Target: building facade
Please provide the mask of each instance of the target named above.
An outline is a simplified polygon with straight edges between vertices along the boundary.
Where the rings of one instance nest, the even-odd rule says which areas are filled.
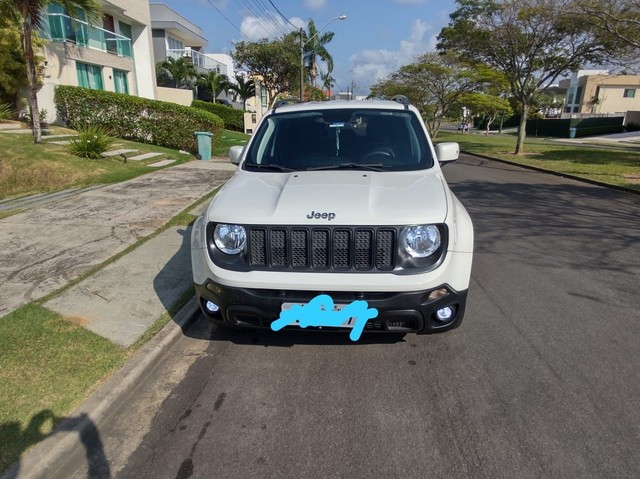
[[[100,24],[90,24],[81,10],[76,15],[76,19],[72,19],[59,3],[50,3],[44,16],[43,36],[49,40],[41,53],[44,58],[45,71],[43,85],[38,94],[39,108],[48,110],[46,120],[54,123],[58,121],[54,100],[55,85],[70,85],[110,91],[156,99],[155,69],[151,57],[151,29],[148,3],[144,0],[103,0],[103,14]]]
[[[614,115],[623,116],[627,111],[640,110],[640,75],[625,75],[611,74],[607,71],[599,70],[585,70],[574,73],[568,82],[563,117],[571,114]]]

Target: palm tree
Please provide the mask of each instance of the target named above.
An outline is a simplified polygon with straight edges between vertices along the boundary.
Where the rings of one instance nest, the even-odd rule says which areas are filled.
[[[235,102],[239,96],[243,103],[243,109],[246,109],[246,101],[250,98],[254,96],[256,91],[255,86],[254,80],[247,78],[243,75],[239,74],[235,74],[235,83],[230,83],[229,88],[233,95]]]
[[[214,103],[216,99],[221,92],[229,89],[229,81],[226,75],[221,74],[214,70],[212,70],[205,73],[200,74],[198,81],[198,86],[203,86],[210,90],[212,94],[211,102]]]
[[[40,114],[37,97],[37,93],[39,89],[33,41],[36,34],[44,25],[47,6],[54,0],[0,0],[0,16],[11,18],[21,24],[22,44],[26,65],[29,96],[29,104],[32,116],[34,143],[41,143]],[[101,11],[99,4],[96,0],[56,0],[65,10],[71,19],[77,19],[78,9],[82,9],[86,16],[87,21],[91,23],[98,19]]]
[[[335,84],[335,78],[332,77],[331,72],[327,72],[326,74],[321,71],[320,72],[320,78],[322,82],[322,89],[328,91],[329,96],[331,96],[331,90]]]
[[[157,63],[156,71],[167,75],[173,87],[178,88],[183,88],[187,89],[191,88],[194,79],[198,77],[198,73],[193,64],[188,61],[183,57],[176,59],[173,57],[168,57],[167,60]]]
[[[319,35],[313,19],[308,19],[308,32],[303,32],[304,40],[311,39],[304,47],[304,57],[308,68],[310,81],[315,85],[318,74],[318,58],[327,64],[328,74],[333,71],[333,59],[325,46],[333,40],[334,32],[326,32]]]

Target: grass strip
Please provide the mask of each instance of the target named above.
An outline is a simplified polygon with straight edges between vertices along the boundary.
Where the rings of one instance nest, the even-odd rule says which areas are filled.
[[[439,133],[436,141],[455,141],[459,143],[462,150],[508,161],[522,165],[534,167],[612,185],[621,186],[640,192],[640,147],[610,147],[606,148],[584,144],[562,144],[549,139],[535,138],[527,138],[525,145],[525,154],[513,155],[516,143],[515,136],[504,134],[492,134],[488,136],[477,134],[462,134],[443,131]]]
[[[118,254],[56,291],[16,310],[0,319],[0,475],[21,457],[23,453],[45,437],[79,405],[171,320],[194,295],[193,287],[188,287],[172,307],[158,318],[131,347],[123,348],[43,307],[43,303],[74,286],[173,226],[190,226],[196,218],[190,211],[211,199],[219,189],[215,189],[186,208],[153,234],[141,239]]]

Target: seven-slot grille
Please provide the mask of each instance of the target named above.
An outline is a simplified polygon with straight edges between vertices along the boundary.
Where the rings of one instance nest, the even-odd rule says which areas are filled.
[[[341,271],[368,271],[372,270],[389,271],[394,269],[396,253],[396,229],[387,227],[375,228],[357,228],[339,227],[333,228],[319,227],[315,228],[295,227],[267,227],[253,226],[249,228],[249,261],[252,267],[262,269],[330,270]]]

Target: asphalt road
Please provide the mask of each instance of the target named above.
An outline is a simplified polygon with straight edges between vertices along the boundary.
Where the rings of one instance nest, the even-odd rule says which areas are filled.
[[[353,344],[345,335],[232,333],[217,331],[200,320],[167,354],[135,392],[100,431],[100,440],[89,447],[90,478],[246,478],[257,477],[441,478],[466,477],[507,478],[640,478],[640,197],[483,160],[465,157],[444,169],[451,185],[474,219],[476,234],[476,253],[465,321],[457,331],[441,335],[367,336]],[[76,477],[87,477],[85,451],[78,451]],[[73,477],[72,460],[59,477]]]

